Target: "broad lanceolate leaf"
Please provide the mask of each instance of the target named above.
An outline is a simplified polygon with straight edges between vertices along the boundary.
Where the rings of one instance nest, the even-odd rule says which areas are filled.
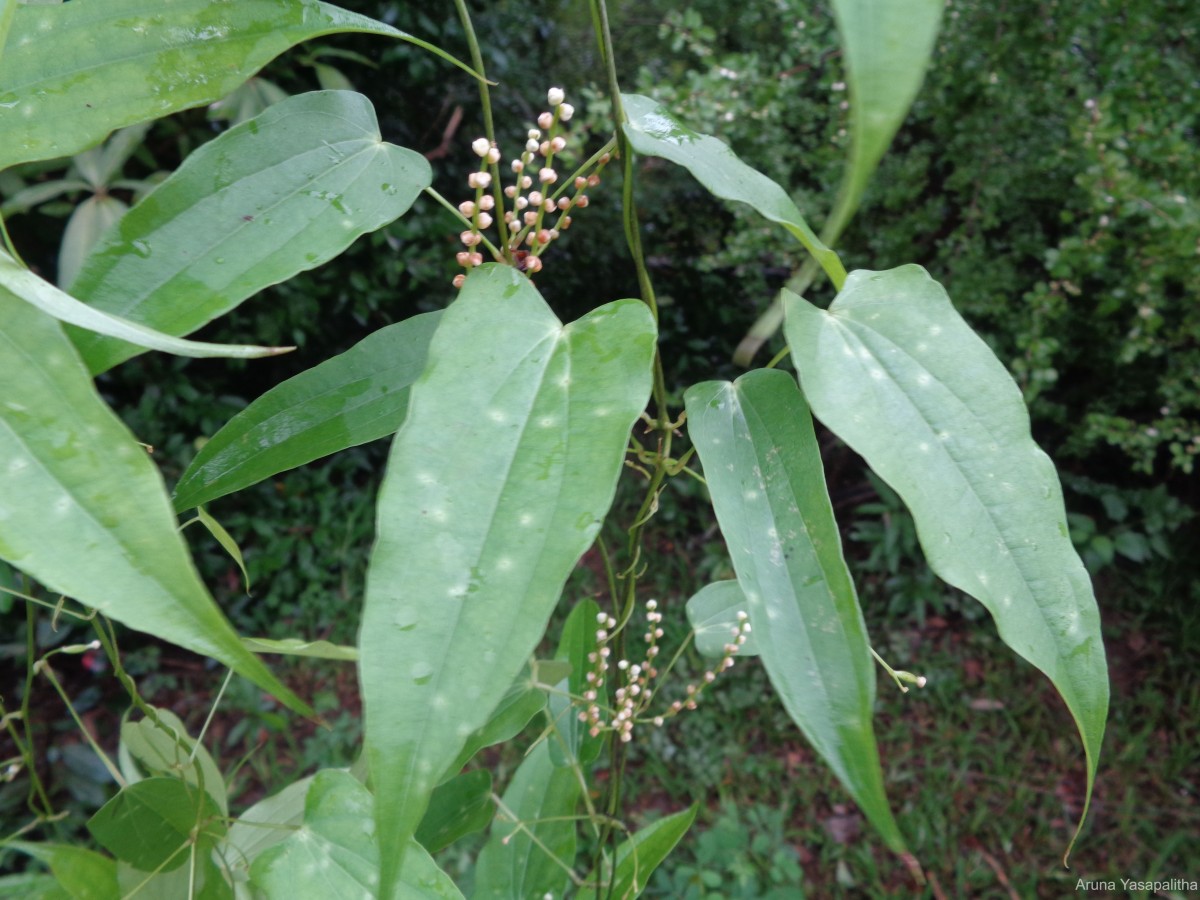
[[[933,50],[944,5],[942,0],[832,0],[844,51],[851,106],[852,145],[850,161],[838,205],[844,208],[844,220],[833,227],[838,233],[856,208],[867,183],[907,113],[918,91]]]
[[[225,830],[221,813],[211,796],[180,779],[169,777],[152,777],[125,787],[89,820],[88,829],[101,845],[119,859],[145,872],[174,870],[188,860],[190,853],[210,850],[214,842]]]
[[[695,647],[701,655],[712,658],[718,658],[724,655],[726,645],[734,642],[741,633],[738,612],[749,611],[745,594],[738,580],[725,580],[707,584],[686,602],[686,615],[695,633]],[[743,658],[758,655],[756,637],[752,631],[744,635],[746,639],[737,652],[737,658]]]
[[[149,776],[169,776],[182,779],[188,784],[204,791],[212,798],[223,816],[228,812],[227,792],[223,776],[208,751],[189,736],[183,722],[173,713],[164,709],[155,709],[158,723],[147,717],[135,722],[127,721],[121,725],[119,753],[122,771],[129,783],[135,783]]]
[[[786,297],[786,334],[805,394],[818,418],[857,451],[911,509],[929,565],[946,581],[977,598],[992,613],[1004,642],[1050,677],[1076,720],[1086,751],[1089,800],[1106,720],[1109,688],[1098,613],[1090,580],[1069,538],[1061,490],[1053,464],[1031,439],[1029,420],[1019,389],[995,355],[958,315],[942,287],[916,265],[881,272],[855,271],[826,313],[794,295]]]
[[[254,293],[334,258],[362,234],[375,230],[402,215],[431,180],[431,167],[421,155],[382,141],[373,108],[364,96],[349,92],[316,92],[288,98],[198,149],[168,179],[132,209],[86,260],[71,292],[94,307],[174,335],[185,335],[232,309]],[[138,348],[87,332],[70,332],[93,373],[101,372],[138,353]]]
[[[631,900],[641,895],[657,866],[666,858],[693,823],[699,808],[697,803],[687,809],[665,817],[643,828],[622,842],[617,852],[615,874],[612,878],[611,891],[604,895],[619,900]],[[594,871],[587,880],[595,884],[597,877]]]
[[[0,63],[0,133],[8,136],[0,146],[0,170],[21,162],[69,156],[96,144],[114,129],[213,102],[233,90],[274,57],[298,43],[336,32],[364,32],[426,44],[384,24],[315,0],[238,0],[229,3],[210,0],[74,0],[57,6],[18,6]]]
[[[429,853],[436,853],[465,835],[483,830],[490,823],[494,810],[491,775],[487,770],[477,769],[453,777],[436,788],[432,795],[429,807],[416,833],[416,839]]]
[[[526,668],[499,701],[487,722],[468,737],[454,762],[445,771],[452,775],[458,773],[473,756],[482,749],[510,740],[523,731],[533,718],[545,708],[547,700],[546,692],[535,684],[530,672]]]
[[[268,356],[291,351],[290,347],[273,348],[269,347],[215,344],[190,341],[158,332],[141,324],[96,309],[65,293],[16,262],[6,253],[0,250],[0,290],[37,308],[59,320],[130,342],[138,346],[191,357],[217,357],[250,358]]]
[[[183,475],[175,491],[175,508],[181,511],[212,500],[337,451],[395,433],[407,412],[409,388],[424,368],[428,346],[442,312],[430,312],[378,330],[346,352],[292,378],[265,393],[227,423],[202,448]]]
[[[727,145],[713,137],[692,132],[654,101],[641,95],[623,94],[622,99],[629,120],[624,127],[626,136],[636,153],[667,159],[686,168],[710,191],[719,198],[747,203],[768,219],[782,225],[808,249],[839,286],[845,276],[845,270],[836,254],[821,241],[808,225],[797,207],[782,187],[739,159]]]
[[[118,885],[116,860],[85,848],[70,845],[16,841],[5,841],[6,848],[25,853],[49,867],[57,884],[71,900],[112,900],[120,895]],[[31,897],[47,896],[37,892],[27,895]]]
[[[338,770],[322,770],[315,775],[306,795],[303,825],[285,840],[259,853],[251,867],[251,884],[270,900],[293,900],[308,897],[375,897],[379,876],[379,847],[374,835],[372,795],[349,773]],[[462,900],[462,894],[422,847],[410,839],[404,851],[405,862],[401,896],[415,900]]]
[[[575,815],[581,792],[579,776],[572,768],[556,766],[551,758],[548,745],[543,741],[530,752],[518,768],[505,792],[494,819],[489,839],[476,862],[474,900],[509,900],[563,896],[568,880],[567,871],[573,864],[576,853],[576,829],[570,818]]]
[[[70,596],[128,625],[221,661],[299,710],[308,708],[280,685],[257,658],[245,650],[199,579],[178,532],[161,477],[145,452],[97,394],[90,377],[57,322],[0,287],[0,556],[51,590]]]
[[[431,344],[425,372],[413,387],[408,415],[395,440],[378,505],[377,540],[370,564],[360,640],[360,672],[365,710],[366,740],[384,863],[381,896],[390,898],[397,862],[394,850],[412,834],[434,787],[471,733],[483,724],[533,652],[573,565],[592,543],[612,501],[630,428],[648,400],[656,331],[647,308],[638,301],[611,302],[564,328],[525,277],[507,266],[486,265],[470,275],[458,299],[446,311]]]
[[[754,370],[733,382],[706,382],[690,388],[685,395],[689,430],[701,459],[713,504],[746,600],[752,628],[764,666],[786,709],[895,852],[904,853],[903,841],[887,803],[872,723],[876,679],[861,613],[842,553],[840,538],[825,485],[823,468],[808,409],[793,378],[780,370]]]

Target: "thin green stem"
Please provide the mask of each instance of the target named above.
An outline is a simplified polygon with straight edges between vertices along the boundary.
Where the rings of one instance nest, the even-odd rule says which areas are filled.
[[[127,785],[123,775],[99,745],[76,711],[65,689],[48,663],[49,658],[61,651],[52,651],[34,664],[34,672],[46,677],[64,702],[71,716],[83,737],[117,784],[122,788]]]
[[[480,77],[478,83],[486,136],[490,146],[497,146],[497,142],[490,96],[490,92],[482,55],[465,0],[455,0],[455,5],[459,15],[469,47],[472,63]],[[499,162],[490,164],[492,179],[491,183],[496,209],[501,212],[495,217],[501,244],[507,250],[509,244],[508,228],[503,215],[505,199],[502,192]]]

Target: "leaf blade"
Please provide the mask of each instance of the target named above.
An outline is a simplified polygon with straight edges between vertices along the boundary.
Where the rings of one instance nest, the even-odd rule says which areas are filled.
[[[313,0],[240,0],[236,3],[212,3],[207,0],[178,0],[168,5],[155,0],[77,0],[54,6],[18,6],[4,55],[0,59],[0,132],[20,136],[0,146],[0,169],[24,162],[70,156],[95,144],[115,129],[219,100],[276,56],[296,44],[327,34],[354,31],[408,40],[412,37],[381,23]],[[55,52],[46,52],[45,34],[55,35]]]
[[[126,624],[222,662],[297,709],[308,713],[308,707],[281,685],[255,656],[246,651],[200,580],[177,530],[160,474],[120,420],[101,400],[88,374],[57,323],[0,286],[0,460],[0,556],[53,591],[69,596]]]
[[[432,342],[424,376],[413,386],[408,415],[394,442],[379,503],[377,539],[369,567],[359,650],[370,769],[378,791],[377,820],[382,845],[390,848],[413,832],[431,791],[472,730],[481,726],[531,655],[571,569],[592,541],[612,500],[630,427],[648,399],[655,328],[643,303],[617,300],[564,327],[525,277],[509,267],[489,265],[472,272],[457,300],[447,309]],[[396,858],[385,850],[382,896],[394,885]],[[396,672],[396,659],[405,660],[405,673]]]
[[[1024,402],[1008,371],[954,309],[946,292],[917,265],[881,272],[854,272],[827,313],[792,295],[785,295],[786,333],[806,396],[820,419],[852,447],[899,494],[913,514],[926,559],[939,577],[975,597],[991,612],[1003,641],[1049,677],[1070,709],[1083,740],[1087,762],[1087,797],[1090,801],[1108,707],[1108,679],[1098,611],[1087,574],[1070,540],[1061,490],[1053,464],[1033,441]]]
[[[422,314],[376,331],[349,350],[272,388],[231,419],[204,446],[186,469],[175,489],[174,504],[177,511],[187,510],[340,450],[392,434],[400,427],[408,408],[409,389],[424,368],[428,346],[441,315],[441,311]]]
[[[895,853],[907,853],[888,804],[872,724],[876,680],[862,615],[842,553],[840,538],[825,486],[822,463],[809,412],[794,380],[783,371],[759,369],[730,382],[706,382],[685,392],[689,429],[702,460],[718,521],[727,541],[761,659],[787,711]]]
[[[432,178],[432,168],[420,154],[383,142],[372,104],[358,93],[327,90],[290,97],[194,151],[182,166],[131,210],[85,261],[71,291],[90,306],[179,337],[226,313],[262,289],[331,260],[363,234],[375,230],[403,215]],[[134,347],[86,332],[68,331],[95,375],[140,352]]]

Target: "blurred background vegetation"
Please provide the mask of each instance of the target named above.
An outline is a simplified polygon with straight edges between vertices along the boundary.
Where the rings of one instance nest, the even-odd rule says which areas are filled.
[[[1082,759],[1067,712],[1039,674],[1004,650],[983,610],[927,573],[911,520],[896,496],[828,433],[824,439],[831,491],[875,645],[891,662],[931,676],[930,688],[902,697],[880,680],[879,733],[894,805],[932,879],[927,896],[1058,896],[1082,878],[1198,877],[1197,741],[1200,683],[1188,662],[1200,633],[1200,494],[1195,469],[1200,447],[1200,72],[1198,22],[1190,0],[1029,0],[1005,5],[949,0],[932,71],[839,249],[849,269],[923,264],[1011,370],[1029,402],[1035,437],[1061,468],[1074,539],[1095,579],[1113,671],[1114,708],[1091,822],[1070,873],[1058,865],[1082,797]],[[630,795],[635,820],[702,801],[699,829],[657,875],[654,897],[912,896],[912,890],[775,703],[763,672],[750,660],[676,728],[642,735]],[[848,98],[831,13],[826,3],[610,0],[623,88],[652,96],[786,187],[815,226],[829,210],[845,158]],[[0,194],[18,249],[44,273],[68,272],[77,248],[201,142],[281,96],[322,87],[354,87],[374,100],[386,139],[429,155],[443,196],[462,200],[472,139],[483,132],[472,81],[413,47],[347,36],[290,52],[229,100],[109,142],[110,152],[0,173]],[[377,328],[451,301],[457,226],[425,198],[410,213],[323,268],[265,292],[195,337],[218,341],[297,344],[294,355],[249,363],[142,356],[101,377],[100,388],[174,482],[204,438],[265,389],[347,348]],[[353,642],[386,440],[345,452],[213,504],[211,511],[240,543],[254,583],[250,594],[221,548],[195,528],[187,533],[206,579],[242,633]],[[685,173],[650,159],[637,172],[645,246],[662,305],[662,357],[678,410],[684,388],[701,379],[737,376],[732,350],[802,259],[802,248],[749,210],[716,202]],[[518,147],[553,83],[578,107],[575,153],[590,154],[607,136],[603,79],[586,5],[570,0],[493,0],[474,19],[492,80],[501,149]],[[290,722],[247,685],[236,689],[213,736],[247,801],[319,765],[348,763],[359,737],[353,672],[330,665],[281,667],[333,722],[328,732]],[[613,171],[551,255],[538,284],[563,319],[637,289],[619,225],[619,176]],[[649,533],[658,554],[645,588],[678,617],[672,639],[683,640],[682,603],[703,582],[732,573],[700,487],[677,478]],[[196,716],[213,677],[193,657],[128,636],[130,667],[150,699]],[[74,740],[62,709],[51,703],[44,722],[54,785],[81,817],[104,797],[104,776]],[[465,57],[465,43],[452,5],[349,0],[340,5],[377,17]],[[70,638],[0,596],[6,677],[22,673],[25,628],[45,646]],[[97,674],[82,668],[74,680],[76,704],[97,717],[121,706]],[[0,785],[0,818],[21,821],[22,785]],[[614,535],[640,500],[634,473],[619,496]],[[567,591],[573,600],[601,588],[586,566]],[[816,284],[809,299],[829,302],[830,286]],[[758,355],[760,365],[783,345],[778,338]],[[446,864],[465,868],[469,846]]]

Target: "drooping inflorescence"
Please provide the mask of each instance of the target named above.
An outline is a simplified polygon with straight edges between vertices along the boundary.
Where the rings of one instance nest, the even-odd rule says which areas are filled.
[[[564,92],[559,88],[550,88],[547,97],[550,109],[538,115],[537,128],[528,129],[525,146],[518,158],[511,160],[514,182],[504,187],[499,212],[503,223],[497,223],[497,195],[493,188],[493,171],[501,158],[501,152],[495,144],[482,137],[473,141],[472,148],[480,160],[479,168],[468,176],[468,185],[475,190],[475,198],[459,203],[458,210],[471,225],[459,235],[465,249],[456,254],[457,263],[468,270],[484,263],[480,246],[485,245],[496,251],[498,262],[506,262],[531,275],[543,269],[542,253],[572,224],[571,211],[587,207],[589,201],[586,190],[600,183],[599,171],[611,158],[610,153],[603,153],[588,161],[572,178],[560,181],[554,159],[568,146],[563,127],[574,115],[574,107],[565,102]],[[496,223],[501,237],[498,247],[485,240],[484,233]],[[465,279],[465,273],[454,278],[455,287],[461,287]]]

